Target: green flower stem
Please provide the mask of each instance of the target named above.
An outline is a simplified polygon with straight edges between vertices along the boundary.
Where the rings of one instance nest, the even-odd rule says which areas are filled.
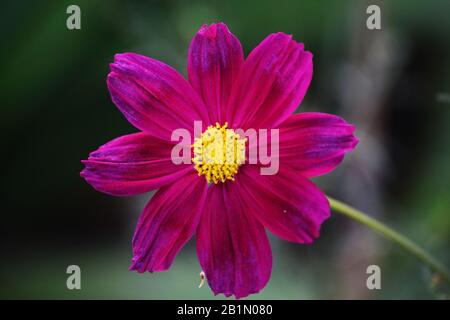
[[[379,233],[388,239],[391,240],[416,257],[435,272],[441,275],[443,279],[450,283],[450,274],[446,267],[424,250],[424,249],[417,245],[409,239],[396,231],[362,212],[344,203],[327,196],[331,207],[334,211],[342,214],[360,223],[365,225]]]

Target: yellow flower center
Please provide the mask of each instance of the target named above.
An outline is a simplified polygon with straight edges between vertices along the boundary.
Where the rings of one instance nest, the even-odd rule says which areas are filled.
[[[195,167],[198,172],[198,176],[204,175],[208,183],[214,182],[216,185],[220,180],[223,184],[227,179],[234,181],[234,177],[237,172],[240,165],[245,162],[245,143],[246,139],[242,139],[233,129],[227,128],[229,123],[225,123],[222,127],[218,122],[215,126],[211,125],[203,132],[199,138],[195,138],[194,143],[192,146],[194,155],[192,159]]]

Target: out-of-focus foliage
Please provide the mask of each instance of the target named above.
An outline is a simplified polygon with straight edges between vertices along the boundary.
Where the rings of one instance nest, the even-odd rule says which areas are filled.
[[[0,298],[213,298],[207,287],[198,289],[200,267],[196,260],[194,242],[190,243],[176,259],[171,270],[164,273],[138,275],[127,270],[131,254],[131,238],[137,217],[150,195],[128,198],[113,198],[96,192],[79,177],[80,161],[100,145],[117,136],[136,131],[123,117],[110,100],[105,81],[114,53],[132,51],[163,60],[185,74],[187,51],[190,40],[203,23],[224,21],[241,40],[246,54],[270,33],[278,31],[289,33],[314,53],[315,73],[313,82],[301,109],[337,113],[356,124],[361,141],[358,149],[346,159],[344,165],[328,176],[317,180],[323,189],[346,200],[374,204],[363,208],[417,240],[446,263],[450,264],[450,166],[450,73],[450,2],[446,0],[420,1],[376,1],[382,7],[382,31],[368,31],[365,26],[367,1],[296,0],[166,1],[96,1],[78,0],[82,15],[82,30],[70,31],[66,28],[66,8],[73,1],[10,1],[0,3],[0,96],[0,122],[5,146],[2,150],[1,228],[2,264],[0,268]],[[381,238],[354,231],[365,228],[334,215],[322,228],[322,236],[311,246],[294,245],[271,237],[274,254],[273,275],[267,287],[257,298],[432,298],[441,296],[431,286],[431,275],[413,258]],[[355,265],[365,253],[366,241],[376,252],[364,260],[382,267],[382,291],[368,291],[364,282],[350,279],[366,279],[364,263]],[[368,105],[353,103],[364,83],[342,74],[364,74],[365,66],[374,58],[374,67],[366,76],[370,101],[376,100],[375,118],[367,120],[364,112]],[[66,267],[71,264],[80,265],[82,272],[82,291],[69,291],[66,287]],[[389,63],[382,93],[371,84],[381,70],[376,61],[379,56]],[[362,181],[380,191],[375,199],[369,187],[362,197],[341,191],[359,187],[354,175],[363,176]],[[384,159],[376,171],[366,170],[371,158]],[[350,261],[344,253],[350,244],[357,244]],[[342,95],[350,81],[356,87],[343,100]],[[349,233],[356,234],[350,240],[346,238]]]

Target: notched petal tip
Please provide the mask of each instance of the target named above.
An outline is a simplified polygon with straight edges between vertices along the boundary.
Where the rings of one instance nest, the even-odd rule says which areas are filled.
[[[163,272],[169,269],[171,265],[160,265],[157,267],[151,266],[147,266],[141,261],[139,261],[139,257],[135,256],[132,258],[132,262],[128,269],[130,271],[135,271],[140,274],[143,274],[147,272],[152,273],[159,272]]]
[[[227,298],[228,298],[234,295],[234,296],[237,300],[248,297],[249,296],[253,294],[257,294],[261,292],[264,288],[266,285],[268,281],[261,287],[261,288],[253,290],[248,291],[248,290],[243,291],[229,292],[231,291],[224,292],[220,290],[211,289],[215,297],[216,296],[222,294]],[[210,284],[209,286],[212,288]]]
[[[222,22],[217,22],[219,23],[213,23],[209,25],[207,24],[203,24],[199,30],[197,35],[201,35],[206,37],[209,39],[215,39],[218,33],[221,32],[229,34],[231,34],[230,30],[229,29],[226,24]]]
[[[355,134],[356,129],[356,125],[348,123],[347,121],[342,118],[339,117],[343,123],[342,127],[346,127],[348,131],[348,135],[351,136],[351,143],[350,141],[348,148],[344,151],[349,152],[347,151],[352,151],[356,148],[360,141],[360,140]]]
[[[115,53],[114,56],[114,63],[120,62],[124,60],[129,59],[141,57],[148,59],[152,59],[151,58],[132,52],[124,52],[120,53]]]
[[[234,85],[239,74],[241,67],[244,62],[244,56],[241,44],[236,36],[232,34],[224,23],[217,23],[209,25],[203,25],[198,32],[193,38],[189,47],[187,71],[189,82],[202,99],[207,107],[211,123],[219,122],[223,122],[222,118],[225,118],[226,108],[230,99]]]
[[[217,26],[216,24],[212,24],[210,25],[204,24],[200,29],[198,32],[199,35],[204,36],[207,38],[212,39],[213,39],[216,37],[217,33]]]
[[[301,45],[301,50],[303,51],[302,54],[302,59],[311,61],[312,64],[313,58],[314,56],[312,52],[305,50],[304,51],[304,47],[303,43],[301,43],[297,45]]]
[[[114,54],[114,58],[112,63],[109,64],[110,68],[111,72],[112,71],[116,70],[119,66],[124,64],[125,63],[136,54],[128,52],[123,52],[125,53],[118,53]]]
[[[146,272],[153,273],[153,270],[148,270],[142,267],[142,264],[137,262],[132,261],[132,263],[129,267],[128,270],[131,271],[135,271],[140,274],[142,274]]]
[[[268,36],[280,37],[292,39],[293,37],[293,35],[292,34],[288,34],[283,32],[276,32],[272,33]]]
[[[80,170],[79,176],[80,174],[80,177],[86,180],[86,174],[85,170],[87,169],[83,168],[81,172]],[[83,160],[82,163],[84,164]]]

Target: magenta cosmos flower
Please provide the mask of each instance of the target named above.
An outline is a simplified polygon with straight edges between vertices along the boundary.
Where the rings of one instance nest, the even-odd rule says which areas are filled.
[[[191,237],[195,234],[198,259],[213,292],[240,298],[260,291],[268,282],[272,267],[271,250],[265,228],[282,239],[298,243],[310,243],[318,237],[321,223],[330,216],[329,204],[324,194],[308,179],[330,172],[342,161],[345,153],[355,148],[358,141],[354,134],[354,127],[339,117],[322,113],[293,113],[304,97],[313,75],[312,54],[290,36],[283,33],[271,34],[256,47],[245,60],[240,42],[223,23],[202,26],[190,45],[188,60],[188,80],[184,79],[175,69],[157,60],[133,53],[117,54],[107,79],[108,87],[113,101],[124,115],[140,132],[120,137],[109,142],[90,154],[81,175],[98,191],[117,196],[135,195],[158,189],[140,216],[132,242],[133,250],[131,270],[157,272],[168,269],[179,251]],[[232,133],[235,128],[279,129],[279,172],[275,175],[260,175],[259,165],[243,163],[230,168],[220,167],[214,171],[197,164],[175,165],[171,159],[171,150],[177,142],[170,141],[174,129],[184,128],[192,132],[194,120],[209,125],[217,125],[218,130],[223,130],[226,122]],[[212,179],[215,173],[219,179]]]

